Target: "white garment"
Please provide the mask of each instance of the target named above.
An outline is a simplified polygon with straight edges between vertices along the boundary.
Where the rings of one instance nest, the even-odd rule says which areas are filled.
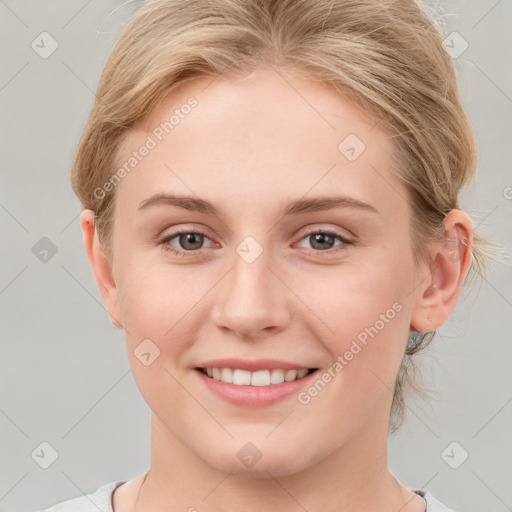
[[[112,504],[112,495],[115,488],[126,482],[120,481],[116,481],[103,485],[94,492],[83,496],[68,500],[38,512],[114,512]],[[427,512],[455,512],[454,510],[447,507],[440,502],[428,491],[416,490],[411,490],[421,496],[427,501]]]

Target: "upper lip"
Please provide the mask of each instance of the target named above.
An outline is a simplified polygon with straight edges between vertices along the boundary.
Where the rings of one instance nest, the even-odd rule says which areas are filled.
[[[310,369],[315,367],[305,364],[296,363],[274,359],[258,359],[252,360],[232,358],[226,358],[222,359],[209,360],[198,365],[198,368],[225,368],[240,369],[250,371],[281,369],[289,370],[290,369]]]

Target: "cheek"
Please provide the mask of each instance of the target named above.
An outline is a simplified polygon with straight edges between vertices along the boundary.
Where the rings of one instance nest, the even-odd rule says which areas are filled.
[[[182,358],[187,354],[187,350],[193,345],[200,327],[207,320],[201,316],[209,314],[204,305],[208,303],[207,296],[214,286],[219,277],[196,266],[172,266],[159,263],[146,262],[143,264],[125,265],[119,276],[120,285],[119,300],[126,335],[127,347],[132,363],[134,374],[141,365],[136,356],[142,349],[144,340],[151,340],[145,342],[150,348],[155,345],[154,351],[159,355],[151,365],[153,371],[165,371],[164,368],[176,375],[181,375],[185,370],[186,363]],[[141,377],[146,375],[150,372],[141,372]]]
[[[412,298],[411,289],[410,270],[405,262],[401,264],[381,262],[381,265],[375,263],[345,266],[321,279],[308,279],[307,292],[308,303],[313,311],[318,311],[318,316],[324,320],[334,333],[333,338],[348,340],[358,337],[364,338],[364,333],[373,327],[383,334],[387,332],[403,331],[408,329],[407,320],[403,321]]]
[[[141,394],[152,410],[169,414],[169,421],[178,420],[174,416],[175,411],[186,410],[187,398],[177,382],[182,379],[184,371],[181,358],[193,341],[194,333],[188,331],[194,305],[204,293],[196,287],[191,288],[189,279],[183,276],[184,272],[174,272],[152,265],[138,265],[131,268],[125,267],[119,277],[120,287],[119,300],[125,331],[127,353],[134,378]],[[169,408],[169,401],[172,401],[173,407]]]
[[[342,270],[330,281],[329,292],[325,293],[327,282],[319,282],[310,288],[312,305],[323,308],[319,316],[326,321],[333,333],[324,333],[321,339],[331,354],[334,361],[339,361],[336,373],[344,376],[337,381],[343,381],[344,388],[355,396],[371,395],[372,391],[385,389],[384,384],[392,387],[403,357],[409,333],[411,304],[412,298],[410,281],[412,272],[409,263],[403,260],[390,258],[387,262],[382,261],[378,264],[354,266]]]
[[[321,415],[327,405],[331,415],[350,429],[360,428],[370,415],[382,413],[391,399],[397,374],[401,364],[409,331],[410,319],[409,306],[405,299],[404,282],[397,270],[395,283],[389,283],[385,278],[387,273],[367,270],[361,276],[355,270],[336,280],[336,292],[326,295],[322,290],[321,281],[310,287],[313,302],[322,303],[324,308],[320,315],[334,332],[330,333],[324,328],[318,330],[317,337],[330,352],[332,364],[317,376],[327,384],[315,383],[299,399],[301,404],[308,403],[305,410]],[[343,436],[346,431],[334,429],[332,436]]]
[[[122,284],[119,290],[119,300],[124,322],[128,331],[148,337],[153,336],[159,340],[171,332],[174,328],[187,314],[208,288],[208,283],[203,279],[195,278],[193,269],[184,271],[185,267],[179,267],[173,270],[168,266],[143,262],[137,265],[125,266],[120,277]]]

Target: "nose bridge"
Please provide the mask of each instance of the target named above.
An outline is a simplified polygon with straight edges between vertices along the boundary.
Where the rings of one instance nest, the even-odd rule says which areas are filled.
[[[263,331],[282,329],[290,319],[282,284],[267,267],[272,265],[272,256],[254,237],[246,237],[236,248],[232,260],[232,269],[226,279],[216,305],[215,322],[219,328],[228,328],[243,337],[256,337]]]

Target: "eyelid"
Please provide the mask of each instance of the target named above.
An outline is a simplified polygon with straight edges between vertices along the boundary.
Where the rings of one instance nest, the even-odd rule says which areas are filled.
[[[157,236],[157,243],[162,246],[167,246],[166,250],[179,255],[184,256],[188,255],[192,256],[200,253],[208,247],[202,247],[196,250],[189,251],[177,248],[170,244],[170,241],[179,236],[185,234],[196,234],[201,235],[215,244],[207,233],[208,230],[204,228],[198,229],[194,227],[187,228],[182,226],[173,231]],[[347,236],[338,229],[332,228],[325,228],[318,225],[307,228],[309,229],[300,236],[296,242],[291,245],[294,247],[299,243],[309,236],[321,233],[333,236],[339,239],[341,243],[334,247],[326,250],[310,249],[305,248],[316,255],[325,253],[326,257],[341,250],[339,247],[353,244],[355,240]],[[357,237],[350,232],[353,238]]]
[[[195,228],[190,228],[186,229],[178,229],[175,231],[170,232],[165,234],[158,238],[159,243],[165,243],[181,235],[188,234],[196,234],[201,235],[205,238],[213,242],[206,232],[199,230]],[[189,252],[199,252],[202,248],[195,251],[186,251]]]
[[[314,228],[299,237],[297,241],[292,244],[293,247],[298,246],[301,242],[309,237],[309,236],[320,233],[329,235],[337,238],[340,242],[339,244],[325,250],[320,250],[311,248],[305,248],[309,253],[313,253],[315,255],[321,255],[326,258],[332,256],[337,255],[337,253],[347,248],[347,246],[354,244],[354,241],[337,230],[330,228],[323,229],[321,228]]]
[[[322,233],[331,234],[339,237],[348,243],[353,243],[357,240],[357,236],[349,230],[345,228],[335,227],[328,227],[324,225],[320,224],[314,224],[307,227],[305,232],[301,231],[300,233],[302,233],[299,238],[299,241],[309,235],[317,233]]]
[[[193,233],[200,234],[210,239],[209,233],[209,229],[203,226],[197,227],[194,225],[180,224],[175,226],[168,226],[155,235],[154,240],[157,242],[161,242],[163,239],[172,238],[180,234],[184,234]]]

